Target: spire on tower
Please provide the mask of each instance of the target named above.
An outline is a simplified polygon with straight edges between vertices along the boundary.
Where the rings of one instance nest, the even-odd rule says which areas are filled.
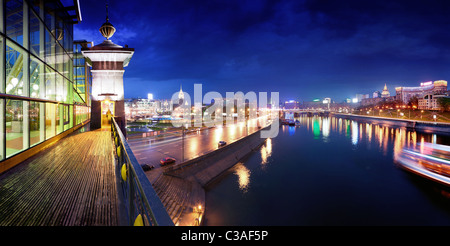
[[[107,40],[112,37],[116,30],[115,28],[109,21],[108,3],[106,3],[106,22],[101,26],[99,30],[101,33]]]

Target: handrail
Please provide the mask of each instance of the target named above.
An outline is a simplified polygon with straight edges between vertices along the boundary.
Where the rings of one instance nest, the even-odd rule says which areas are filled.
[[[114,117],[111,117],[111,133],[115,147],[115,154],[117,162],[117,166],[118,174],[124,195],[123,197],[125,206],[126,208],[129,225],[162,226],[174,226],[174,224],[152,186],[129,146]]]

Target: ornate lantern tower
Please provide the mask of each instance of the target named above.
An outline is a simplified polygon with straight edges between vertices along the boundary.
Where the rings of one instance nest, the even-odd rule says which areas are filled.
[[[125,127],[124,92],[123,79],[124,69],[128,64],[134,52],[134,48],[123,47],[113,43],[110,39],[116,31],[114,27],[109,21],[108,13],[107,12],[106,22],[100,27],[99,31],[106,38],[102,43],[89,48],[83,48],[81,52],[87,59],[88,65],[92,67],[91,71],[92,73],[91,129],[97,129],[109,124],[111,115],[115,118],[124,135],[126,134]]]

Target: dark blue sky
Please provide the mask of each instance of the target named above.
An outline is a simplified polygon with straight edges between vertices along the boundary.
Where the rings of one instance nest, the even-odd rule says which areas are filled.
[[[359,93],[372,93],[377,90],[382,91],[385,82],[393,95],[397,86],[417,86],[420,82],[443,79],[450,81],[450,1],[366,1],[362,0],[348,1],[301,1],[297,0],[275,1],[234,1],[230,0],[218,1],[209,0],[201,1],[179,0],[140,1],[130,0],[126,1],[108,0],[110,21],[118,29],[111,40],[118,44],[135,48],[135,53],[124,75],[125,97],[146,97],[148,92],[160,99],[168,98],[182,86],[193,97],[194,83],[202,83],[204,93],[215,90],[225,96],[225,92],[279,92],[281,100],[293,99],[309,101],[315,98],[330,97],[338,102]],[[74,27],[75,39],[86,39],[97,44],[104,41],[98,30],[105,21],[105,1],[80,0],[83,21]]]

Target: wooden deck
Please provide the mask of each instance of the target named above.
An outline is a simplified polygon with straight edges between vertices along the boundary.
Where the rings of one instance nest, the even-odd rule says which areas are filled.
[[[90,131],[85,128],[85,132],[79,130],[62,139],[55,144],[0,176],[0,225],[23,226],[111,226],[119,224],[119,215],[118,200],[112,142],[109,130],[100,130]]]

